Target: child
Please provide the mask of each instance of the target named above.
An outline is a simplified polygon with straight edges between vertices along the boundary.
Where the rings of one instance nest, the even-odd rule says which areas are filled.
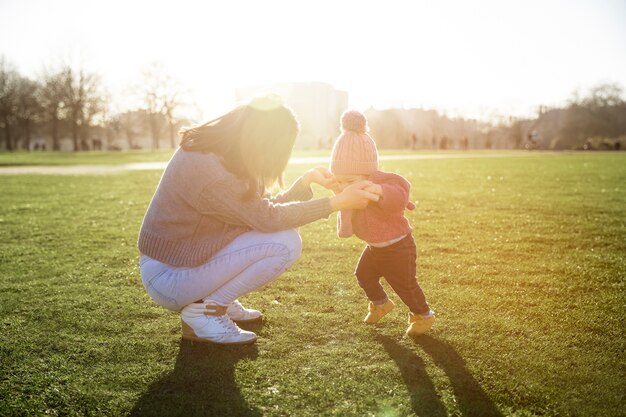
[[[431,328],[435,318],[416,279],[416,247],[412,235],[412,230],[404,214],[405,208],[411,210],[416,207],[409,199],[410,183],[400,175],[378,171],[378,157],[376,145],[367,132],[367,122],[364,115],[356,111],[347,111],[342,115],[341,122],[342,133],[336,140],[332,152],[330,169],[338,183],[337,191],[341,190],[350,183],[366,179],[374,183],[368,190],[380,196],[379,202],[370,202],[366,208],[361,210],[343,210],[338,213],[337,224],[338,237],[346,238],[355,235],[367,243],[354,272],[369,301],[368,312],[364,320],[368,324],[376,323],[394,308],[394,303],[389,299],[379,281],[382,276],[410,309],[406,334],[413,335],[423,334]]]

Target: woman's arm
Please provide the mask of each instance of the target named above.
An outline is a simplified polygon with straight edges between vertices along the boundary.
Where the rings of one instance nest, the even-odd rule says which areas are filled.
[[[331,207],[332,207],[334,211],[356,209],[364,209],[371,202],[375,202],[379,200],[379,196],[378,195],[367,190],[372,184],[370,181],[365,180],[353,183],[344,188],[341,192],[330,198]]]
[[[332,188],[336,185],[336,181],[334,177],[326,168],[320,167],[316,167],[306,172],[294,182],[294,183],[288,190],[273,197],[269,197],[270,201],[277,203],[283,203],[293,201],[309,201],[313,196],[313,192],[310,186],[312,183],[316,183],[328,189]]]
[[[292,185],[289,189],[272,197],[270,193],[267,193],[266,196],[269,200],[275,203],[285,203],[293,201],[306,201],[310,200],[313,196],[313,192],[309,184],[304,179],[304,177],[299,177]]]
[[[322,186],[327,189],[332,190],[337,187],[337,182],[335,177],[329,170],[323,167],[316,167],[306,172],[302,177],[306,184],[309,185],[312,183],[316,183]]]
[[[208,186],[203,190],[197,203],[197,209],[202,213],[219,219],[225,223],[250,227],[254,230],[265,232],[273,232],[301,226],[322,218],[326,218],[334,211],[342,209],[359,208],[364,208],[369,201],[377,199],[377,196],[362,189],[372,184],[367,181],[350,185],[341,193],[335,196],[300,202],[276,203],[267,198],[257,195],[247,200],[242,200],[241,196],[246,192],[246,183],[230,176],[226,176]]]

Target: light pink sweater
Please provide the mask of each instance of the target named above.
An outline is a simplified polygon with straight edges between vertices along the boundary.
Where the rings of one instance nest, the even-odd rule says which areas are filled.
[[[143,221],[138,240],[138,247],[141,253],[166,264],[177,267],[194,267],[207,262],[212,256],[238,236],[248,231],[273,232],[298,227],[322,218],[328,218],[332,211],[329,197],[311,200],[313,195],[311,189],[298,181],[287,191],[275,197],[257,195],[245,202],[241,198],[248,188],[247,182],[237,177],[226,169],[217,155],[183,151],[178,149],[166,167]]]

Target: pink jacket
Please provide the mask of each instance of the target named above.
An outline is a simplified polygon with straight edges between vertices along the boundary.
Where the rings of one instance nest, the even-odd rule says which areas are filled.
[[[410,183],[403,177],[397,174],[380,171],[376,171],[369,176],[369,180],[382,186],[383,194],[378,202],[370,202],[366,208],[361,210],[341,210],[337,217],[337,232],[339,237],[347,238],[353,235],[369,243],[379,243],[388,241],[411,232],[411,228],[404,214],[404,209],[413,210],[416,205],[409,200]]]

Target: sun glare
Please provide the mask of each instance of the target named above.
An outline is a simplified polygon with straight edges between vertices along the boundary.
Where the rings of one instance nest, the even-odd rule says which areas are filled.
[[[492,112],[520,115],[534,114],[538,105],[559,105],[569,98],[573,90],[588,87],[601,81],[626,82],[626,55],[621,52],[626,35],[624,6],[618,3],[522,2],[480,1],[411,2],[394,0],[383,3],[348,1],[335,2],[235,1],[217,4],[182,1],[166,8],[146,1],[101,3],[92,4],[72,0],[52,3],[39,0],[2,4],[0,49],[25,72],[35,74],[44,66],[64,56],[78,56],[85,64],[101,73],[121,108],[129,86],[140,77],[140,68],[151,62],[160,62],[193,93],[195,100],[206,116],[220,113],[234,105],[234,91],[237,87],[285,82],[325,82],[349,94],[350,106],[363,110],[369,107],[411,107],[434,108],[453,114],[485,118]],[[35,31],[20,31],[20,42],[12,42],[11,34],[27,19]],[[582,31],[581,27],[593,27],[593,31]]]

